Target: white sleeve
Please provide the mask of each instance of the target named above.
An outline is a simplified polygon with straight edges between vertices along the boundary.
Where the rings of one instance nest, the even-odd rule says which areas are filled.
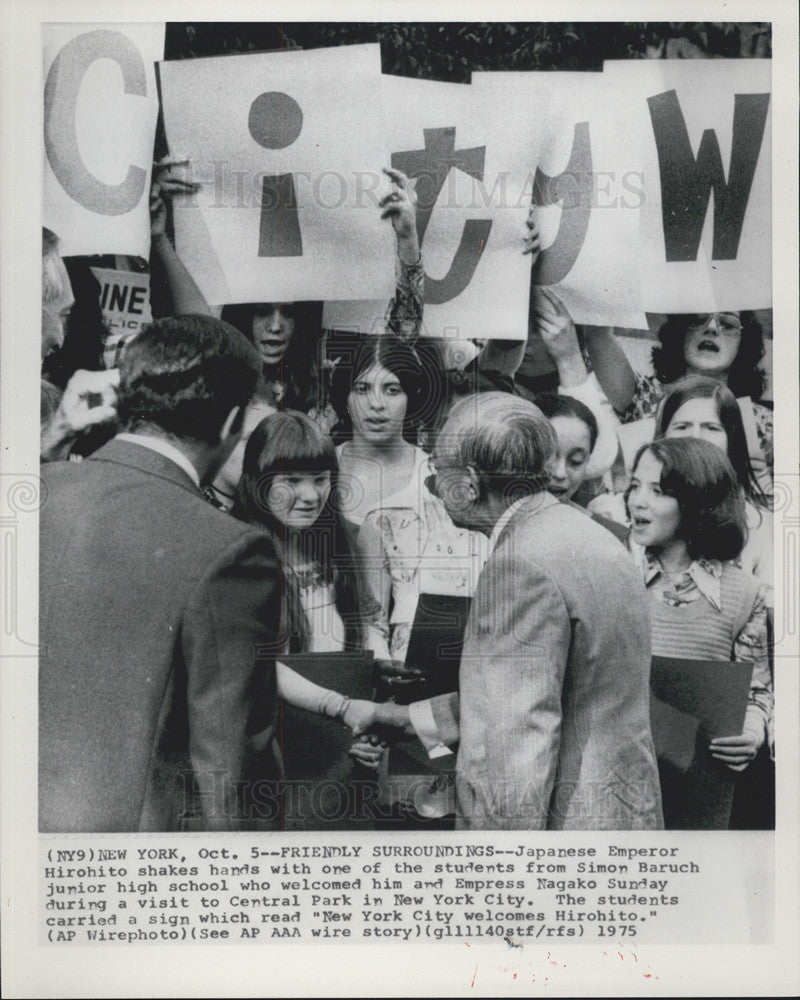
[[[617,456],[619,445],[616,429],[621,423],[618,417],[602,389],[595,374],[591,373],[584,382],[577,386],[559,387],[559,394],[568,395],[585,404],[594,415],[598,425],[598,438],[586,469],[586,478],[600,477],[611,468]]]

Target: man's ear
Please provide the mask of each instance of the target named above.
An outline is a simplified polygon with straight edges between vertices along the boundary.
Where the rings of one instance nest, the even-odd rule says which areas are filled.
[[[469,498],[471,502],[482,502],[485,498],[485,489],[483,480],[480,474],[471,466],[467,466],[465,471],[467,475],[467,488],[469,492]]]
[[[238,405],[233,407],[227,416],[220,431],[220,444],[224,444],[232,437],[239,435],[242,429],[244,414],[244,406]]]

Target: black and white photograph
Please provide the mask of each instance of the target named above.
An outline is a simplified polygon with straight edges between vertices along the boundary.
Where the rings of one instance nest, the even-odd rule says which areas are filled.
[[[705,20],[626,19],[633,9],[606,5],[595,22],[508,4],[497,21],[483,5],[409,7],[404,21],[389,21],[390,5],[330,6],[326,17],[239,4],[240,21],[198,4],[198,20],[170,19],[177,5],[62,12],[44,4],[26,30],[19,3],[4,11],[15,60],[30,64],[24,90],[32,121],[13,130],[37,184],[23,196],[19,149],[3,151],[4,207],[31,271],[18,289],[11,240],[3,238],[3,502],[6,670],[10,831],[29,843],[24,880],[13,844],[4,857],[4,881],[31,890],[17,936],[50,974],[25,964],[9,995],[344,995],[385,952],[373,995],[648,995],[732,985],[758,996],[757,966],[736,975],[755,945],[782,956],[797,922],[797,557],[800,505],[797,459],[797,227],[794,209],[796,108],[797,11],[778,3],[692,10]],[[187,944],[210,970],[218,948],[237,971],[149,985],[80,970],[79,953],[121,952],[134,966]],[[740,950],[725,970],[709,964],[682,978],[677,953],[657,964],[660,944]],[[273,984],[247,976],[254,945],[290,950]],[[337,949],[360,948],[329,980],[309,967],[290,977],[305,944],[336,963]],[[788,996],[799,981],[796,955],[767,991]],[[425,947],[423,967],[405,984],[402,969]]]

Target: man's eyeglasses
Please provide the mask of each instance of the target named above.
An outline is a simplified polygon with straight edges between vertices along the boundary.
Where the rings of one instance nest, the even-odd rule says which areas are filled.
[[[689,330],[694,331],[700,330],[708,327],[712,321],[716,321],[717,328],[722,335],[734,337],[741,334],[742,328],[741,320],[734,315],[727,313],[713,313],[709,314],[696,314],[689,317]]]
[[[424,484],[428,491],[435,496],[441,499],[441,495],[437,488],[437,478],[444,469],[449,469],[462,468],[458,465],[441,463],[437,466],[433,458],[429,457],[427,463],[428,474],[424,480]]]

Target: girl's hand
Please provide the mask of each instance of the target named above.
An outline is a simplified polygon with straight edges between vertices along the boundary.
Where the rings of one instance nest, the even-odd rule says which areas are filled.
[[[370,701],[354,699],[349,701],[342,716],[342,722],[351,728],[354,736],[359,736],[375,722],[376,704]]]
[[[541,251],[539,230],[535,220],[534,206],[531,206],[526,221],[526,225],[527,231],[523,238],[523,254],[531,254],[533,264]]]
[[[373,770],[377,770],[388,747],[377,737],[373,735],[365,735],[354,741],[348,752],[352,756],[363,766]]]
[[[167,155],[153,165],[153,183],[158,186],[160,194],[168,199],[177,194],[192,194],[198,191],[201,185],[190,180],[187,175],[190,170],[190,161],[185,158]]]
[[[392,180],[392,192],[381,199],[379,203],[382,219],[390,218],[396,235],[399,255],[403,262],[410,265],[418,263],[420,256],[420,252],[416,224],[416,209],[415,200],[409,189],[407,176],[401,171],[386,167],[382,170]]]
[[[164,236],[166,232],[167,212],[166,204],[161,196],[160,188],[157,182],[154,182],[151,187],[149,206],[151,226],[151,238],[156,239]]]
[[[536,286],[533,297],[536,326],[554,362],[577,354],[580,357],[580,347],[575,326],[569,314],[559,299],[550,291]]]
[[[709,747],[712,756],[735,772],[741,772],[750,764],[757,754],[763,740],[760,734],[746,730],[739,736],[722,737],[712,740]]]

